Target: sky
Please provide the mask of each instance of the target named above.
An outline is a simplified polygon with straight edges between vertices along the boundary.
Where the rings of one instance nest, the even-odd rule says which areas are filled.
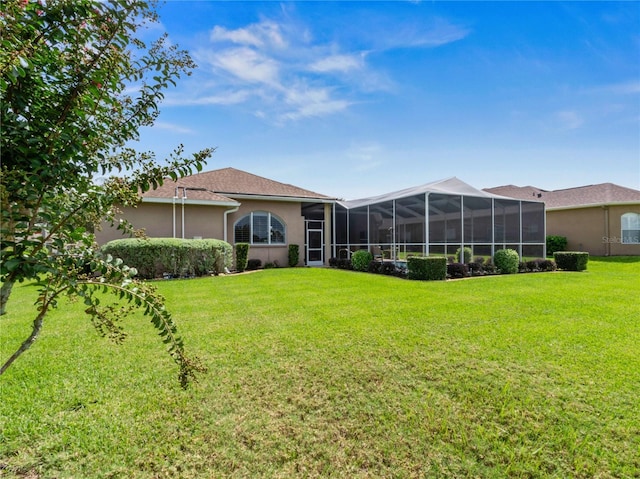
[[[190,77],[184,77],[166,93],[156,125],[143,129],[139,147],[165,157],[177,144],[184,144],[187,153],[214,146],[216,150],[204,170],[231,167],[338,198],[353,199],[382,194],[455,176],[478,189],[512,184],[552,190],[608,182],[640,190],[640,2],[505,2],[350,1],[263,2],[170,0],[160,7],[160,24],[145,35],[166,31],[171,42],[188,51],[199,66]]]

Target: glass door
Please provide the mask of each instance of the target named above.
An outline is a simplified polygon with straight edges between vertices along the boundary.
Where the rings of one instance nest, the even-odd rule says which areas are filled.
[[[309,266],[319,266],[324,265],[324,221],[306,221],[306,264]]]

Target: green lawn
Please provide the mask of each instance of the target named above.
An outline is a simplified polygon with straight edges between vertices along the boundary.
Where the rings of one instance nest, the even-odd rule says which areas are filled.
[[[79,304],[64,304],[50,317],[38,342],[0,379],[0,477],[30,478],[262,478],[323,477],[346,478],[548,478],[639,478],[640,469],[640,258],[590,259],[587,272],[522,274],[443,282],[419,282],[333,269],[271,269],[250,274],[157,283],[174,313],[189,350],[210,366],[197,385],[184,392],[178,387],[177,372],[150,323],[144,318],[127,318],[128,339],[120,347],[98,337]],[[29,332],[34,287],[15,287],[9,314],[0,319],[0,347],[3,361]]]

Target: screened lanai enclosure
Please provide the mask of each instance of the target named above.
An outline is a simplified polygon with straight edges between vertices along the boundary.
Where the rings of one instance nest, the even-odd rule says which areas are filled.
[[[476,189],[456,178],[451,178],[379,196],[357,200],[336,202],[333,213],[333,255],[338,258],[349,258],[354,251],[361,249],[369,250],[376,257],[395,260],[401,260],[412,254],[454,256],[459,248],[470,247],[474,257],[491,258],[496,250],[504,248],[514,249],[523,257],[545,257],[545,210],[543,202],[511,199]]]

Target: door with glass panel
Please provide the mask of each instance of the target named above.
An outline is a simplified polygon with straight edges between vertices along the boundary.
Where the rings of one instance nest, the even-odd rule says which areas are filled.
[[[310,220],[306,222],[306,264],[309,266],[320,266],[324,264],[324,221],[316,221]]]

